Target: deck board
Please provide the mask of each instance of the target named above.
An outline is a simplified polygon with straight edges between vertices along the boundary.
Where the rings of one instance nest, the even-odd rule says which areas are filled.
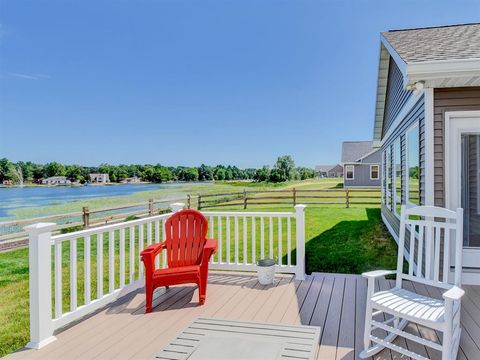
[[[140,291],[129,294],[80,322],[57,334],[57,341],[40,350],[22,350],[10,355],[12,359],[150,359],[198,317],[208,317],[222,319],[320,326],[322,330],[317,359],[357,359],[363,345],[364,320],[367,285],[365,278],[355,275],[348,275],[315,273],[306,277],[304,281],[295,281],[291,275],[278,276],[272,286],[262,286],[257,282],[255,274],[220,272],[212,272],[209,277],[208,297],[204,306],[198,306],[198,290],[192,285],[174,286],[167,290],[162,289],[155,293],[154,308],[152,314],[144,314],[144,294]],[[458,360],[475,360],[480,358],[480,287],[466,286],[466,296],[463,304],[461,317],[463,329]],[[432,359],[440,359],[439,352],[399,338],[397,343]],[[430,329],[412,324],[405,329],[412,333],[436,341],[440,335]],[[439,291],[419,284],[405,283],[406,288],[414,290],[421,294],[437,297],[441,295]],[[405,357],[386,349],[374,358],[381,360],[404,359]],[[393,285],[392,280],[379,280],[377,284],[381,290]]]

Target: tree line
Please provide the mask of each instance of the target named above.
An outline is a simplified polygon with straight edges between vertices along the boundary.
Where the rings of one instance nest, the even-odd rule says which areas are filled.
[[[260,182],[282,182],[290,180],[301,180],[315,177],[314,169],[303,167],[296,167],[292,157],[287,155],[279,157],[273,167],[265,166],[259,169],[252,168],[242,169],[230,165],[226,166],[222,165],[210,166],[203,164],[198,167],[189,167],[183,166],[171,167],[158,164],[154,165],[147,164],[143,165],[134,164],[128,165],[116,165],[102,164],[97,167],[93,167],[77,165],[64,165],[57,162],[42,164],[21,161],[14,163],[5,158],[0,159],[0,182],[7,181],[17,185],[23,181],[38,182],[42,179],[54,176],[64,176],[72,182],[84,183],[90,181],[90,173],[104,173],[108,174],[111,182],[120,182],[128,178],[136,177],[143,181],[157,183],[176,181],[249,180]]]

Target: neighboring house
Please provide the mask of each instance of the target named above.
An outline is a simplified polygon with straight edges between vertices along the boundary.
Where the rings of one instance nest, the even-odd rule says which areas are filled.
[[[125,179],[120,182],[122,183],[140,183],[141,181],[138,177],[134,176],[135,177],[130,177]]]
[[[317,165],[315,168],[316,176],[319,178],[326,178],[343,177],[343,167],[339,164],[335,164],[337,165]]]
[[[398,240],[400,206],[431,205],[445,207],[453,210],[461,206],[464,210],[464,238],[463,261],[465,283],[480,283],[480,72],[480,24],[460,25],[405,30],[389,31],[381,34],[381,44],[378,77],[374,134],[375,145],[381,146],[384,169],[382,185],[382,218],[393,236]],[[451,266],[455,260],[452,250]]]
[[[91,183],[96,184],[106,184],[110,182],[109,178],[109,174],[105,174],[95,173],[94,174],[90,174],[90,177]]]
[[[380,187],[381,183],[381,153],[379,148],[373,148],[373,141],[347,141],[342,143],[342,161],[344,172],[344,187]]]
[[[69,180],[64,176],[54,176],[52,177],[46,178],[41,180],[42,185],[43,184],[50,185],[67,185],[71,184],[71,181]]]

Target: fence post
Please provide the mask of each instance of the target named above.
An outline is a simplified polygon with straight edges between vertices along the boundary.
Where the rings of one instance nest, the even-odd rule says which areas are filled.
[[[154,212],[154,205],[153,201],[154,201],[153,199],[149,199],[148,202],[148,208],[149,216],[153,216]]]
[[[346,208],[349,208],[350,204],[349,199],[350,201],[349,196],[349,190],[347,187],[346,192]]]
[[[198,194],[198,203],[197,208],[200,212],[201,208],[201,194]]]
[[[39,349],[52,342],[57,338],[53,336],[52,307],[52,288],[51,279],[52,275],[51,252],[51,232],[56,224],[52,223],[36,223],[23,228],[28,232],[29,238],[29,287],[30,309],[30,342],[25,346],[29,348]]]
[[[293,206],[296,206],[296,191],[295,186],[292,190],[293,204]]]
[[[247,209],[247,194],[245,188],[243,194],[244,205],[244,209]]]
[[[181,210],[183,210],[183,209],[185,205],[184,203],[172,203],[171,205],[170,203],[170,208],[172,212],[173,213],[177,212]]]
[[[87,229],[89,226],[89,219],[90,215],[89,212],[89,208],[85,206],[85,207],[82,208],[83,213],[82,217],[83,221],[83,225],[84,229]]]
[[[191,207],[191,197],[188,193],[187,195],[187,209],[190,209]]]
[[[296,280],[305,280],[305,211],[306,205],[299,204],[295,206],[296,230]]]

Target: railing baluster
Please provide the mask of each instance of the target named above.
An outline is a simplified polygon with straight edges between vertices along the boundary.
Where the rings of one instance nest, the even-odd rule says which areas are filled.
[[[426,229],[425,226],[420,225],[419,228],[418,250],[417,253],[417,267],[416,276],[421,278],[423,276],[422,274],[423,260],[423,256],[424,238]]]
[[[62,305],[63,295],[62,297],[63,292],[62,285],[62,242],[55,242],[54,250],[55,250],[54,256],[55,266],[55,318],[60,318],[63,312]]]
[[[119,272],[120,272],[119,276],[120,288],[123,288],[125,285],[125,228],[121,228],[123,229],[120,229],[120,236],[119,251],[120,259]]]
[[[147,225],[147,246],[148,246],[152,244],[152,224],[150,221]]]
[[[445,226],[444,231],[444,246],[443,267],[443,280],[444,282],[448,282],[448,278],[450,270],[450,232],[451,230]]]
[[[230,226],[230,218],[228,215],[226,218],[226,261],[229,265],[231,263],[230,244],[231,239]]]
[[[103,297],[103,237],[104,233],[100,233],[98,234],[97,235],[97,298],[99,299]]]
[[[439,281],[440,263],[440,244],[441,236],[440,238],[441,228],[438,226],[435,227],[434,240],[434,281]]]
[[[139,238],[138,242],[139,244],[139,248],[137,256],[138,262],[139,277],[137,278],[142,279],[143,277],[143,264],[140,258],[140,254],[144,248],[144,224],[140,224],[139,227]]]
[[[245,215],[243,218],[243,263],[244,265],[247,264],[247,218]]]
[[[135,252],[135,230],[133,226],[129,226],[129,253],[130,251],[129,258],[129,283],[133,283],[134,279],[135,265],[135,257],[136,259]]]
[[[91,300],[91,244],[91,240],[90,235],[86,235],[84,239],[84,298],[85,304],[90,304]]]
[[[114,264],[114,249],[115,251],[114,242],[114,235],[115,237],[114,231],[110,231],[109,234],[109,280],[109,293],[112,293],[114,290],[114,281],[115,277]]]
[[[271,216],[269,218],[269,255],[272,260],[273,258],[273,220]]]
[[[75,311],[77,308],[77,239],[71,239],[70,242],[70,307],[71,311]]]
[[[252,247],[252,264],[255,264],[256,262],[256,233],[255,218],[253,215],[251,218],[252,233],[251,231],[252,237],[251,245]]]
[[[409,275],[413,275],[414,260],[415,246],[415,232],[416,226],[414,225],[412,225],[410,229],[410,233],[409,256]],[[420,226],[419,229],[420,231]]]
[[[291,219],[289,216],[287,219],[287,265],[290,266],[291,266]]]
[[[261,257],[263,260],[265,255],[264,246],[265,246],[264,241],[264,234],[265,230],[264,223],[264,218],[263,215],[260,219],[261,222],[260,223],[261,241]]]
[[[282,233],[282,218],[280,217],[278,217],[278,265],[282,265],[282,257],[283,253],[282,248],[282,242],[283,238]]]
[[[213,239],[214,237],[214,219],[211,215],[209,218],[210,235],[210,238]]]
[[[217,219],[217,223],[218,229],[217,234],[218,232],[218,255],[217,257],[218,263],[222,263],[222,224],[221,215],[219,215]]]
[[[239,246],[238,241],[239,243],[238,232],[238,216],[235,216],[234,219],[234,233],[235,251],[235,264],[238,264],[239,262],[239,253],[238,248]]]

